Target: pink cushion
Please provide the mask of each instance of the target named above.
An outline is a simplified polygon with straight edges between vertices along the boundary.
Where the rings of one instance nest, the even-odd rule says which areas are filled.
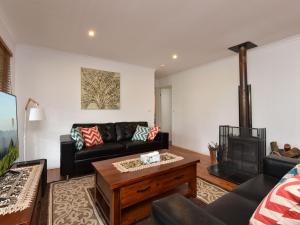
[[[151,127],[150,133],[149,131],[148,138],[147,139],[151,141],[154,140],[157,134],[160,130],[161,129],[157,126],[156,126],[152,128]]]
[[[250,225],[300,225],[300,175],[296,175],[298,176],[291,177],[276,185],[263,200],[253,214],[250,220]]]
[[[87,147],[90,147],[99,144],[103,144],[103,141],[101,136],[98,130],[97,126],[89,128],[81,128],[81,132],[84,139],[84,141]]]

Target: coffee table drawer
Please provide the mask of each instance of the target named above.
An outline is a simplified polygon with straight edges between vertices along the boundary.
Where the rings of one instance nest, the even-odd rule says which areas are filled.
[[[193,167],[189,166],[191,167],[186,167],[179,170],[174,171],[164,175],[159,176],[156,182],[157,182],[157,186],[160,190],[161,188],[160,192],[165,192],[175,188],[176,187],[187,182],[188,182],[196,176],[196,172],[195,167]]]
[[[195,167],[191,166],[192,167],[187,167],[171,172],[161,175],[154,179],[154,178],[149,179],[132,184],[128,186],[122,187],[120,190],[120,195],[121,207],[123,208],[150,198],[154,196],[158,193],[163,193],[173,189],[180,185],[188,182],[196,176],[196,172]]]
[[[137,202],[139,202],[154,196],[157,192],[158,190],[156,181],[153,179],[146,179],[148,180],[141,181],[128,186],[122,187],[120,190],[120,195],[121,207],[124,208]]]

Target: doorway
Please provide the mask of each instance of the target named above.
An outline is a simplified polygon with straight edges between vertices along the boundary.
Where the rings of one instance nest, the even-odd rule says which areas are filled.
[[[172,138],[172,86],[167,86],[169,87],[165,87],[157,88],[156,93],[156,112],[155,121],[158,126],[160,126],[162,132],[168,132],[169,134],[169,140],[171,144]]]

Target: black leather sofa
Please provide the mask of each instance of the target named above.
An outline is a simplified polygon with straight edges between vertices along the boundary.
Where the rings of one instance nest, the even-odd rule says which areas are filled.
[[[61,176],[73,176],[85,174],[93,171],[91,164],[91,162],[122,156],[156,150],[167,149],[169,144],[169,138],[168,133],[159,132],[153,141],[130,141],[136,129],[137,125],[148,126],[147,122],[119,122],[117,123],[91,124],[73,124],[72,128],[79,127],[90,127],[97,126],[101,134],[104,144],[94,146],[87,149],[83,149],[80,151],[76,151],[75,146],[75,142],[71,139],[70,135],[60,135],[60,147],[61,165],[60,170]]]
[[[227,194],[210,204],[204,207],[200,207],[198,206],[190,200],[178,194],[171,195],[159,200],[153,202],[151,219],[153,224],[162,225],[214,225],[248,225],[251,217],[257,207],[262,200],[284,175],[300,161],[292,159],[275,156],[269,156],[264,159],[263,173],[238,186],[234,191]]]

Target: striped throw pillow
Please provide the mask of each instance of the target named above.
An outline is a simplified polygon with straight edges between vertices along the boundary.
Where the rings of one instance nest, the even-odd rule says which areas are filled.
[[[87,147],[90,147],[99,144],[103,144],[103,141],[101,136],[98,130],[97,126],[89,128],[81,128],[82,136],[83,134],[84,141]]]
[[[146,141],[149,133],[150,129],[149,127],[145,127],[141,126],[138,125],[134,134],[132,138],[132,141]]]
[[[156,126],[152,128],[151,127],[150,133],[149,131],[148,138],[146,138],[150,141],[154,140],[156,136],[160,130],[160,127]]]
[[[288,173],[283,176],[279,182],[280,183],[291,177],[295,176],[300,175],[300,164],[297,164],[296,166],[291,169]]]
[[[80,127],[75,127],[77,128],[72,128],[70,133],[71,137],[75,142],[75,144],[76,150],[80,151],[83,148],[84,144],[84,140],[81,132]]]
[[[263,200],[253,214],[250,220],[250,225],[288,225],[299,225],[300,223],[300,174],[292,177],[288,178],[282,182],[277,184],[269,193]]]

